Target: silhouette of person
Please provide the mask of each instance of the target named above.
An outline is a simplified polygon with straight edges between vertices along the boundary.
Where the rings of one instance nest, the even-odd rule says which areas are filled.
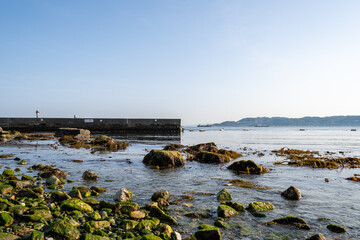
[[[36,111],[36,118],[39,118],[39,113],[40,113],[37,109]]]

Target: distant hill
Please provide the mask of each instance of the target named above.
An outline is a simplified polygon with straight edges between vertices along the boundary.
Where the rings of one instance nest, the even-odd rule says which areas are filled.
[[[259,127],[282,126],[360,126],[360,116],[331,116],[327,117],[309,117],[297,118],[275,117],[270,117],[244,118],[238,121],[227,121],[220,123],[213,124],[210,126],[221,127]]]

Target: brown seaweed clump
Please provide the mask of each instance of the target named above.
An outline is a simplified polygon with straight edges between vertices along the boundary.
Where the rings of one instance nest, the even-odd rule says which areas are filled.
[[[271,151],[278,156],[284,157],[288,160],[287,163],[289,165],[298,166],[302,166],[314,168],[326,168],[330,169],[347,168],[360,168],[360,158],[352,157],[344,157],[330,156],[327,153],[326,156],[321,155],[318,151],[300,150],[295,149],[281,148],[281,149]],[[275,163],[278,164],[280,163]]]
[[[351,176],[351,177],[345,179],[348,180],[355,181],[356,182],[360,182],[360,177],[355,176]]]

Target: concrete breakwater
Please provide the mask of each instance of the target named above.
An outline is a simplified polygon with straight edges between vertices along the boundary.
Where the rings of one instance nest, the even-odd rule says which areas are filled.
[[[150,132],[154,133],[159,132],[164,133],[168,132],[173,133],[180,133],[181,127],[181,119],[154,119],[116,118],[118,119],[112,118],[0,118],[0,126],[5,130],[15,130],[24,132],[45,131],[56,131],[56,129],[65,127],[74,128],[80,128],[87,129],[94,132]]]

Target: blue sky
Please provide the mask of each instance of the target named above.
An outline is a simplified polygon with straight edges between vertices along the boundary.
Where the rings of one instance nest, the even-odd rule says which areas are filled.
[[[117,117],[182,118],[184,124],[210,123],[228,120],[238,120],[244,117],[271,116],[301,117],[305,116],[360,115],[359,101],[360,75],[360,1],[303,0],[241,1],[182,0],[144,1],[41,1],[23,1],[1,0],[0,6],[0,78],[2,101],[0,108],[0,116],[33,117],[37,108],[43,117],[71,117],[76,114],[80,117]]]

